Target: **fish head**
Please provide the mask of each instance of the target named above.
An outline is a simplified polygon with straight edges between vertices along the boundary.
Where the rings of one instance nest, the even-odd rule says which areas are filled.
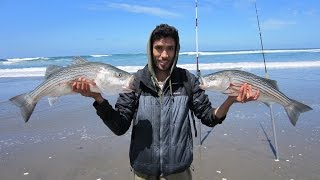
[[[213,73],[201,77],[202,84],[198,86],[202,89],[205,90],[220,92],[223,92],[227,90],[228,89],[230,85],[230,81],[228,77],[226,75],[219,73]]]
[[[97,74],[97,78],[96,76],[95,82],[99,89],[104,93],[108,95],[112,95],[122,93],[131,92],[133,91],[132,86],[133,88],[132,84],[134,79],[134,75],[122,70],[115,67],[110,67],[106,68],[102,68]]]

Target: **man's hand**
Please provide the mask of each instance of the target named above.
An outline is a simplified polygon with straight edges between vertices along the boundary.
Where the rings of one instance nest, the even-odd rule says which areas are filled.
[[[248,83],[245,83],[240,87],[238,96],[229,96],[228,99],[230,99],[234,101],[234,102],[238,102],[245,103],[249,101],[253,101],[258,99],[260,95],[260,93],[259,89],[255,90],[255,93],[253,93],[253,91],[252,86],[247,84]]]
[[[244,103],[250,101],[257,100],[260,94],[259,89],[255,90],[254,89],[255,93],[253,93],[253,91],[252,86],[247,84],[248,83],[244,83],[240,88],[239,91],[238,96],[228,96],[227,100],[223,103],[217,108],[213,111],[213,116],[214,114],[217,118],[221,118],[224,117],[227,113],[229,109],[234,102],[239,102]]]
[[[97,85],[92,81],[88,80],[84,78],[80,78],[73,82],[72,86],[72,90],[75,92],[79,93],[83,96],[87,97],[91,97],[93,98],[99,103],[103,102],[104,99],[103,98],[101,94],[99,93],[92,92],[90,89],[90,87],[93,87]]]

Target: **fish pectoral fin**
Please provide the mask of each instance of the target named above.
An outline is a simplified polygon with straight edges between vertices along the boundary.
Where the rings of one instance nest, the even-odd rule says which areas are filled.
[[[52,106],[58,101],[58,97],[48,97],[48,101],[50,106]]]
[[[236,92],[234,89],[229,88],[222,93],[229,96],[238,96],[237,90]]]
[[[238,96],[239,88],[239,87],[240,86],[236,85],[230,83],[230,86],[222,93],[227,95],[230,96]]]
[[[235,88],[233,89],[237,88],[240,88],[242,85],[243,84],[231,83],[229,84],[229,88]]]
[[[89,87],[90,85],[90,90],[91,92],[100,93],[104,90],[102,87],[100,87],[97,85],[90,84]]]

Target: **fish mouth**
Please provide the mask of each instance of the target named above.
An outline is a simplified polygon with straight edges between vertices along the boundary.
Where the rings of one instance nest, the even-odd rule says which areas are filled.
[[[132,75],[127,81],[127,83],[123,86],[122,87],[123,92],[128,93],[134,91],[134,86],[133,85],[134,77],[136,76]]]
[[[125,93],[129,93],[134,91],[134,90],[128,87],[124,86],[122,88],[122,92]]]
[[[203,90],[206,90],[208,87],[208,85],[203,77],[200,77],[199,80],[200,83],[199,88]]]
[[[200,84],[204,84],[204,82],[205,82],[203,77],[200,76],[198,79],[200,83]]]
[[[200,84],[199,87],[200,89],[205,90],[209,87],[208,86],[203,84]]]

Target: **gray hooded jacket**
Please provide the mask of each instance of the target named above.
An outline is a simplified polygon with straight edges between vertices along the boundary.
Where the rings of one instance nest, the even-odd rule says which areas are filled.
[[[120,135],[124,134],[133,123],[130,148],[130,163],[134,170],[140,173],[157,176],[164,176],[184,171],[191,165],[193,158],[193,146],[191,126],[189,115],[190,110],[206,125],[212,127],[222,122],[224,118],[220,119],[215,119],[212,114],[213,109],[206,94],[198,87],[199,82],[195,76],[184,69],[176,67],[179,50],[179,42],[177,42],[176,53],[170,75],[167,80],[162,91],[155,82],[155,74],[152,61],[151,45],[149,42],[147,47],[148,57],[148,65],[137,72],[133,85],[137,91],[136,92],[120,94],[114,110],[107,100],[100,104],[96,102],[94,104],[98,114],[104,122],[115,134]],[[191,82],[191,96],[188,95],[184,82]]]

